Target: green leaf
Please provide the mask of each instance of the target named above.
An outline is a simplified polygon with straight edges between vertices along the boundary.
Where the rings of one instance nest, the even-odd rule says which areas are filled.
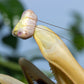
[[[78,50],[80,50],[84,49],[84,37],[81,35],[76,35],[73,37],[73,41],[74,45],[77,49]]]
[[[14,49],[16,49],[18,41],[19,40],[11,35],[8,36],[6,36],[1,40],[7,45],[8,45]]]
[[[10,25],[12,29],[14,25],[13,26],[13,22],[14,16],[18,16],[20,18],[21,15],[24,10],[23,6],[22,5],[19,1],[20,0],[0,0],[0,13],[1,11],[3,18],[4,16],[4,19],[8,18],[10,21]]]
[[[3,21],[0,21],[0,29],[2,29],[3,23],[4,25]]]
[[[83,20],[82,19],[81,15],[78,13],[74,13],[74,19],[75,21],[71,27],[72,32],[71,30],[73,44],[78,51],[80,51],[84,49],[84,34],[82,34],[80,30],[81,30],[81,24]]]

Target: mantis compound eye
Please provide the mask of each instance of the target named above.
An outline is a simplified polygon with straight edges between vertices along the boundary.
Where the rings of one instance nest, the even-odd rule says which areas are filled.
[[[23,33],[19,31],[18,34],[18,36],[21,36],[22,34]]]
[[[37,21],[37,17],[35,13],[31,10],[28,10],[24,11],[20,20],[13,30],[12,34],[15,36],[17,36],[23,39],[26,39],[32,36],[33,36],[35,28]]]

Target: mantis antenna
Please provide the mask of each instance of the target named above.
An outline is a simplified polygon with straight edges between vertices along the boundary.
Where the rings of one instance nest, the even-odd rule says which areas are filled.
[[[50,23],[45,22],[40,20],[37,20],[42,23],[43,23],[56,27],[64,30],[71,31],[71,30],[58,26],[54,25]]]
[[[14,29],[13,28],[12,34],[15,36],[17,36],[23,39],[26,39],[32,36],[33,36],[35,29],[37,21],[39,21],[39,22],[47,24],[55,27],[58,28],[69,31],[73,31],[69,29],[68,29],[58,26],[48,23],[44,21],[39,20],[37,19],[37,15],[31,10],[28,10],[24,11],[20,20]],[[67,39],[64,37],[60,35],[59,36],[61,37],[71,42],[73,42],[71,40]],[[40,28],[40,29],[42,28],[38,27],[36,28]],[[48,30],[44,29],[47,31],[48,31]],[[53,32],[51,32],[51,33],[52,33]],[[49,32],[50,32],[50,31],[49,31]]]

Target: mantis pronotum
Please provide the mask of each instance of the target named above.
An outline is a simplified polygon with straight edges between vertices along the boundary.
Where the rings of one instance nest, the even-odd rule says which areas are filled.
[[[36,26],[37,18],[37,17],[33,11],[29,10],[28,10],[24,12],[21,18],[21,19],[14,29],[12,33],[14,33],[12,34],[21,38],[26,39],[32,36],[34,36],[34,38],[36,41],[45,59],[49,62],[51,69],[54,74],[58,84],[84,84],[84,71],[82,67],[78,64],[76,60],[75,60],[70,52],[67,47],[57,34],[56,35],[53,31],[46,27],[41,25]],[[20,64],[29,82],[29,84],[33,84],[32,79],[38,78],[39,79],[38,77],[41,76],[39,71],[32,66],[31,63],[29,66],[28,64],[30,63],[28,63],[24,60],[20,60]],[[37,73],[36,75],[34,71],[33,73],[32,70],[29,70],[30,71],[31,71],[29,74],[27,66],[27,64],[29,68],[35,69]],[[53,82],[51,83],[45,82],[48,81],[43,79],[46,77],[39,77],[44,80],[44,83],[44,84],[49,84],[53,84]],[[43,84],[43,83],[37,83],[39,84]],[[32,74],[32,78],[31,76]]]

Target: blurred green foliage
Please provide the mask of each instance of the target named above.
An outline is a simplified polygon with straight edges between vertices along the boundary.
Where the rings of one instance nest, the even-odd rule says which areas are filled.
[[[73,44],[78,51],[80,51],[84,49],[84,34],[79,30],[81,30],[81,26],[83,21],[81,15],[79,13],[75,12],[74,14],[73,12],[73,17],[75,21],[74,22],[71,26],[70,28],[72,31],[71,32],[72,36],[72,40]]]
[[[17,45],[17,39],[10,34],[11,35],[5,36],[2,40],[3,42],[8,45],[14,49],[16,49]]]
[[[0,56],[0,73],[7,74],[18,79],[19,80],[27,84],[27,82],[25,78],[19,65],[14,59],[17,59],[18,61],[18,58],[14,58],[12,62],[12,59],[10,62],[10,60],[6,58],[7,59],[2,58],[2,56]]]
[[[0,12],[3,18],[2,22],[1,20],[0,23],[0,30],[5,24],[5,23],[9,26],[11,30],[9,31],[11,31],[14,26],[14,21],[15,17],[21,18],[20,17],[21,15],[24,10],[24,8],[20,2],[18,1],[20,0],[0,0]],[[4,43],[10,46],[14,49],[16,48],[18,43],[18,39],[13,37],[11,34],[11,32],[9,35],[4,37],[3,40]],[[8,22],[9,22],[9,23],[8,24]]]
[[[22,5],[19,1],[20,0],[0,0],[0,12],[2,19],[1,21],[0,19],[0,32],[5,24],[7,26],[10,28],[10,33],[2,38],[1,41],[2,39],[3,43],[9,46],[13,49],[14,49],[14,52],[17,48],[18,42],[18,39],[12,36],[11,32],[13,27],[14,27],[14,21],[15,17],[18,17],[18,20],[20,18],[23,11],[24,11],[24,7]],[[12,58],[9,56],[4,57],[0,56],[0,73],[2,73],[10,75],[26,83],[26,79],[24,77],[21,69],[20,66],[19,66],[17,61],[15,61],[19,59],[17,55],[17,58],[16,58],[12,56]],[[1,33],[0,35],[1,37]]]
[[[13,24],[13,20],[15,16],[16,16],[20,17],[23,11],[24,11],[24,7],[22,5],[19,1],[20,0],[0,0],[0,11],[2,14],[5,20],[6,18],[10,21],[10,25],[12,29],[14,25]]]

